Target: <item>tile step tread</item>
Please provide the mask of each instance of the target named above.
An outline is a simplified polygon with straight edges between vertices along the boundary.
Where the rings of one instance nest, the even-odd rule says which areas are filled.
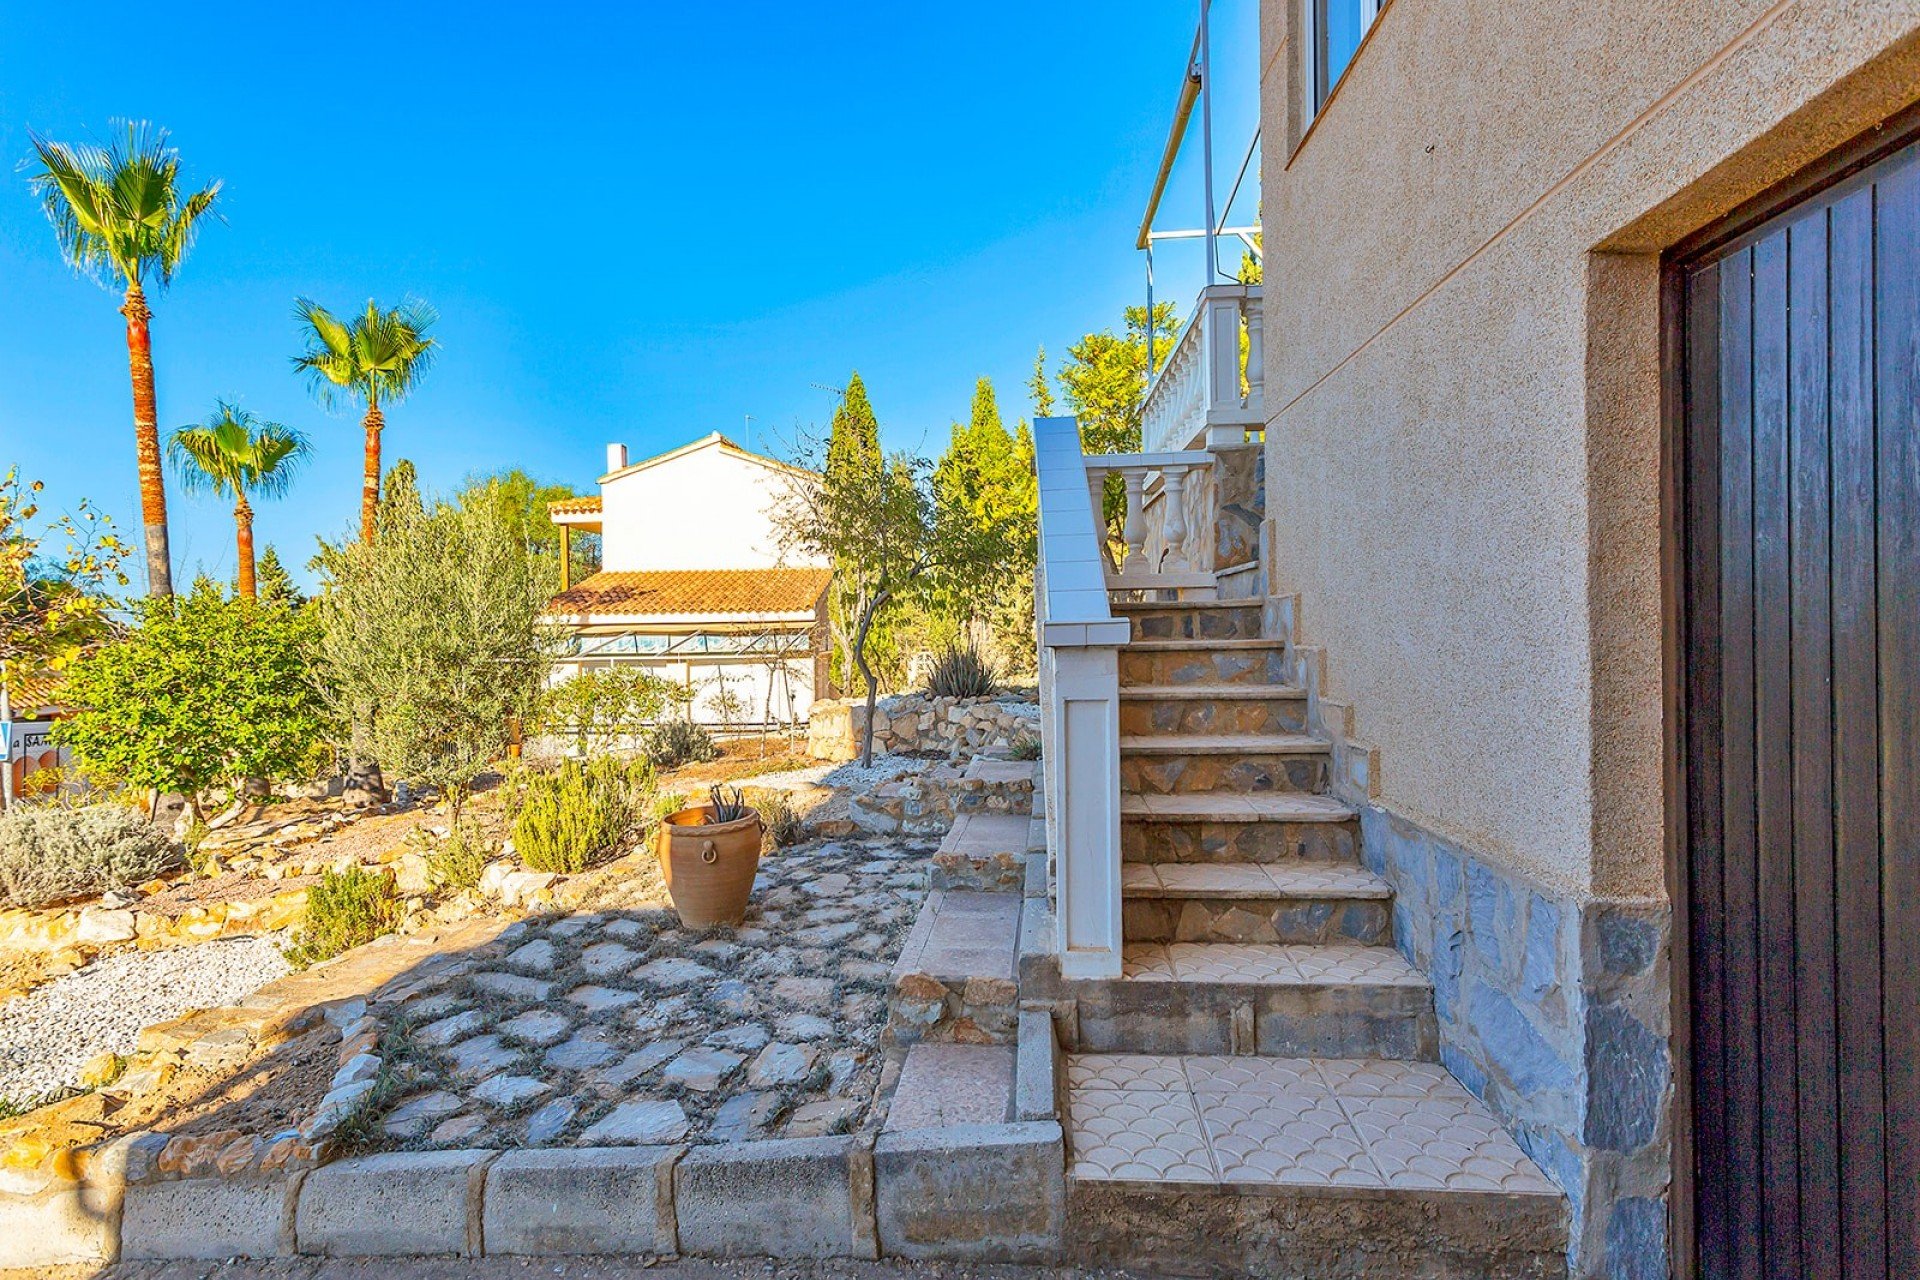
[[[1393,947],[1354,943],[1296,943],[1128,942],[1123,947],[1123,982],[1165,982],[1286,987],[1412,987],[1430,990],[1430,981]]]
[[[1130,641],[1122,648],[1142,652],[1239,651],[1275,650],[1283,648],[1286,642],[1278,638],[1248,638],[1200,639],[1138,639]]]
[[[1301,792],[1233,793],[1204,792],[1163,795],[1122,794],[1121,818],[1165,822],[1347,822],[1358,817],[1353,809],[1330,796]]]
[[[1168,734],[1164,735],[1121,735],[1119,742],[1122,755],[1308,755],[1329,752],[1332,744],[1326,740],[1304,734]]]
[[[1295,699],[1305,697],[1305,690],[1301,686],[1288,684],[1185,684],[1179,685],[1124,685],[1119,690],[1121,701],[1140,700],[1195,701],[1228,700]]]
[[[1392,887],[1381,877],[1362,867],[1312,863],[1187,863],[1155,864],[1123,863],[1123,897],[1146,899],[1338,900],[1382,900],[1392,898]]]
[[[1075,1183],[1152,1185],[1235,1194],[1333,1193],[1562,1198],[1562,1194],[1486,1107],[1438,1064],[1358,1058],[1288,1058],[1202,1055],[1078,1054],[1066,1059],[1069,1176]]]
[[[941,842],[938,853],[973,856],[991,856],[1002,853],[1024,853],[1028,851],[1031,816],[1024,814],[982,812],[962,815]]]

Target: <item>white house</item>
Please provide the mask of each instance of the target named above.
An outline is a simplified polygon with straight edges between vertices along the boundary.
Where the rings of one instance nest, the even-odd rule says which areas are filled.
[[[623,444],[610,445],[600,496],[552,503],[549,517],[563,529],[563,584],[547,608],[549,619],[573,630],[573,647],[560,664],[559,679],[594,667],[639,666],[680,684],[692,693],[691,716],[700,723],[741,727],[804,721],[814,697],[826,695],[828,664],[827,593],[832,571],[824,561],[783,554],[773,515],[794,485],[813,483],[814,473],[744,450],[717,432],[666,453],[630,464]],[[577,529],[602,534],[602,568],[576,584],[571,575],[571,533]]]

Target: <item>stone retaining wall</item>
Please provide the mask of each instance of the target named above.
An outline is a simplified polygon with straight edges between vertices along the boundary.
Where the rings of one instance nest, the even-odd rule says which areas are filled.
[[[874,718],[874,748],[876,755],[943,750],[956,757],[973,752],[1005,753],[1018,743],[1039,738],[1039,710],[1037,704],[1009,695],[975,699],[938,698],[919,692],[883,697],[876,702]],[[832,761],[849,761],[859,756],[866,723],[865,699],[814,702],[810,712],[808,751],[813,758]]]

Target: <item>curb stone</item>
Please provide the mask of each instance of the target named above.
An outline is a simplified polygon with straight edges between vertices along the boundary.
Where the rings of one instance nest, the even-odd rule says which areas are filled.
[[[328,1256],[392,1256],[418,1254],[454,1254],[471,1257],[483,1253],[482,1204],[487,1170],[501,1153],[485,1150],[454,1150],[418,1153],[393,1153],[348,1159],[314,1170],[301,1188],[296,1217],[296,1239],[300,1253]]]
[[[883,1253],[910,1259],[961,1259],[984,1262],[1041,1262],[1059,1259],[1063,1247],[1065,1218],[1064,1141],[1059,1123],[1049,1122],[967,1125],[887,1133],[880,1138],[874,1153],[877,1192],[876,1221]]]
[[[786,1259],[867,1256],[875,1233],[871,1217],[871,1191],[857,1199],[853,1191],[855,1141],[849,1137],[760,1140],[695,1149],[679,1162],[673,1176],[680,1248],[684,1253],[721,1256],[763,1256]],[[857,1221],[856,1204],[867,1209],[865,1222]]]
[[[482,1239],[488,1255],[673,1254],[679,1251],[673,1199],[674,1168],[687,1149],[679,1146],[524,1150],[509,1152],[491,1165],[486,1174],[482,1215]]]
[[[129,1185],[122,1213],[120,1258],[124,1260],[257,1258],[289,1256],[295,1253],[295,1214],[305,1170],[280,1177],[201,1178]]]

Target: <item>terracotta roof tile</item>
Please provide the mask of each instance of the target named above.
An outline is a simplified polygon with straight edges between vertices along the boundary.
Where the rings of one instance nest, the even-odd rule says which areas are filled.
[[[59,707],[58,699],[64,683],[56,673],[36,676],[9,676],[9,696],[13,714],[19,718],[37,718],[42,711]]]
[[[549,516],[574,515],[597,515],[602,513],[602,500],[599,494],[558,500],[548,503]]]
[[[812,613],[831,581],[831,570],[823,568],[730,569],[599,572],[551,599],[547,610],[553,614],[646,615],[695,615]]]

